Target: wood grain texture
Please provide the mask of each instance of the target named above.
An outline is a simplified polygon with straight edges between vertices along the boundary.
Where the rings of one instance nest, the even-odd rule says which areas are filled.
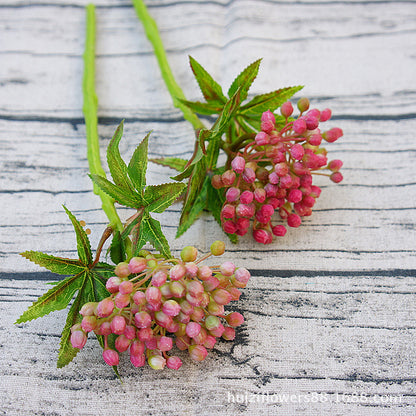
[[[334,116],[327,126],[342,126],[345,136],[327,147],[330,157],[344,160],[344,181],[338,186],[322,178],[323,192],[311,215],[298,230],[290,230],[285,238],[261,248],[247,235],[238,246],[228,245],[225,258],[253,270],[253,278],[235,308],[247,318],[234,343],[220,342],[204,363],[192,364],[187,359],[181,371],[134,370],[125,359],[120,367],[124,381],[122,385],[102,362],[98,345],[91,340],[70,365],[58,371],[55,364],[65,315],[64,310],[25,325],[12,325],[19,315],[48,288],[44,282],[56,278],[17,255],[24,250],[39,250],[62,256],[74,256],[75,237],[61,205],[65,204],[92,229],[91,241],[95,247],[106,222],[88,177],[81,91],[86,0],[34,2],[11,0],[0,3],[0,309],[2,318],[0,329],[0,414],[9,415],[329,415],[414,415],[416,407],[415,291],[416,149],[414,138],[416,113],[415,65],[416,59],[416,1],[271,1],[267,0],[195,1],[158,0],[149,2],[149,9],[159,25],[173,71],[189,99],[201,98],[187,63],[189,54],[198,59],[225,88],[247,64],[263,56],[262,69],[252,88],[252,94],[290,85],[305,85],[303,92],[317,108],[332,107]],[[129,1],[101,0],[97,3],[97,78],[102,156],[117,124],[125,117],[125,136],[121,143],[121,155],[127,159],[147,132],[153,130],[149,147],[150,156],[190,156],[193,146],[193,131],[173,106],[160,77],[155,58]],[[175,253],[190,242],[204,253],[214,239],[222,238],[221,229],[205,214],[181,239],[174,239],[180,207],[176,204],[159,217]],[[149,182],[166,182],[173,171],[149,164]],[[278,394],[295,394],[294,400],[277,402]],[[120,211],[124,219],[129,216],[128,210]]]

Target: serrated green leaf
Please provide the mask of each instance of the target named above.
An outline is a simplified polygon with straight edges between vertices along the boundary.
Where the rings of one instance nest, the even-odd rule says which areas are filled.
[[[114,232],[110,247],[109,248],[110,253],[110,257],[114,264],[117,264],[126,260],[126,254],[125,245],[122,237],[120,231],[115,231],[117,232]]]
[[[79,312],[82,306],[86,303],[83,299],[83,295],[81,291],[80,291],[77,296],[72,305],[68,313],[65,325],[61,335],[60,349],[58,354],[57,367],[61,368],[65,366],[70,363],[80,350],[78,348],[74,348],[70,342],[71,331],[71,327],[76,324],[80,322],[82,318]]]
[[[240,113],[246,115],[246,114],[255,115],[261,114],[265,111],[269,110],[273,112],[285,102],[289,100],[294,94],[303,88],[302,86],[296,86],[294,87],[289,87],[277,90],[266,94],[262,94],[255,97],[248,103],[240,107]]]
[[[149,215],[145,214],[142,219],[140,227],[140,241],[144,240],[148,242],[163,255],[166,259],[171,258],[170,248],[166,238],[162,232],[160,222],[154,219]]]
[[[177,236],[183,234],[196,220],[200,216],[202,212],[206,207],[207,203],[207,187],[208,189],[207,183],[210,182],[210,177],[206,176],[200,192],[196,197],[193,203],[190,207],[189,211],[182,222],[178,228],[178,232]]]
[[[137,193],[132,193],[128,192],[112,183],[105,178],[99,175],[95,174],[89,174],[90,177],[96,185],[106,193],[112,197],[115,201],[122,205],[135,208],[141,206],[141,202]]]
[[[116,130],[107,148],[107,161],[110,172],[114,182],[118,187],[122,188],[127,191],[131,192],[135,191],[127,173],[127,167],[125,163],[121,157],[119,150],[119,143],[122,137],[123,133],[123,128],[124,122],[122,121]]]
[[[151,132],[149,132],[135,150],[131,159],[128,166],[128,173],[135,187],[139,192],[141,197],[142,194],[141,192],[146,184],[146,175],[148,160],[148,140]]]
[[[66,308],[70,301],[71,301],[74,294],[79,288],[81,284],[79,277],[85,273],[85,269],[84,271],[76,275],[68,277],[49,290],[30,306],[18,319],[15,323],[20,323],[29,321],[46,315],[56,310],[60,310]]]
[[[206,168],[205,158],[199,161],[194,167],[192,174],[188,182],[188,186],[182,210],[179,224],[176,235],[177,238],[185,232],[190,226],[193,222],[189,222],[189,217],[196,200],[202,188],[207,175]]]
[[[222,109],[223,105],[221,102],[221,104],[211,103],[204,103],[197,101],[196,102],[184,100],[179,100],[194,112],[203,115],[211,115],[220,113]]]
[[[88,236],[83,228],[79,222],[71,212],[64,206],[63,207],[71,221],[73,225],[76,234],[77,244],[77,250],[79,258],[82,264],[87,265],[92,262],[92,255],[90,243]]]
[[[49,270],[54,273],[62,275],[68,275],[77,274],[84,270],[85,270],[85,266],[81,264],[79,260],[75,260],[71,259],[52,256],[41,252],[31,251],[25,251],[27,252],[20,253],[20,255],[37,264]]]
[[[207,189],[207,194],[208,208],[211,212],[214,218],[222,229],[221,216],[221,212],[225,199],[223,190],[219,189],[215,189],[209,181]],[[226,233],[232,243],[236,244],[238,242],[238,238],[236,234],[230,234]]]
[[[224,103],[228,100],[224,95],[221,87],[212,77],[195,59],[190,56],[189,58],[191,67],[199,86],[204,97],[208,102]]]
[[[169,167],[178,171],[181,172],[183,171],[188,161],[184,159],[169,157],[164,158],[154,159],[150,159],[148,160],[152,162],[160,165]]]
[[[167,183],[163,184],[154,186],[147,186],[145,192],[144,196],[144,200],[146,204],[146,210],[149,212],[161,213],[168,207],[176,201],[186,187],[186,185],[182,183]]]
[[[228,92],[229,97],[233,96],[240,87],[241,89],[240,95],[241,97],[241,101],[244,101],[247,97],[249,89],[257,75],[261,61],[261,59],[257,60],[244,69],[235,79],[229,89]]]

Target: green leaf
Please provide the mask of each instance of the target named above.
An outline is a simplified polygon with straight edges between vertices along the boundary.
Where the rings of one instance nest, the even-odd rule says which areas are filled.
[[[208,102],[225,103],[227,99],[224,95],[221,87],[201,65],[194,59],[190,56],[189,58],[191,67],[199,86],[204,97]]]
[[[56,310],[60,310],[66,308],[70,301],[71,301],[74,294],[79,288],[81,284],[79,277],[85,273],[85,269],[84,271],[76,275],[68,277],[49,290],[30,306],[18,319],[15,323],[20,323],[32,320],[46,315]]]
[[[267,110],[274,111],[285,102],[289,100],[294,94],[303,88],[302,86],[295,86],[281,89],[265,94],[259,95],[255,97],[248,103],[243,106],[241,106],[240,110],[242,114],[248,114],[255,115],[260,114]]]
[[[54,273],[62,275],[70,275],[79,273],[85,269],[85,266],[80,263],[79,260],[75,260],[71,259],[52,256],[41,252],[31,251],[25,251],[27,252],[20,253],[20,255],[37,264],[49,270]]]
[[[115,265],[126,260],[127,257],[125,247],[124,241],[121,235],[120,231],[116,231],[113,235],[113,236],[109,250],[111,259]]]
[[[150,131],[135,150],[127,168],[130,177],[136,189],[141,193],[146,184],[146,175],[148,160],[148,140],[151,132]]]
[[[249,89],[257,75],[261,61],[261,59],[257,60],[244,69],[236,78],[233,82],[228,91],[229,98],[233,96],[240,87],[241,90],[240,97],[241,95],[241,101],[244,101],[247,97]]]
[[[188,220],[196,200],[202,188],[207,175],[206,168],[205,158],[199,161],[194,167],[192,174],[188,182],[188,187],[183,206],[179,225],[177,230],[176,237],[178,237],[184,233],[190,226],[193,223]]]
[[[206,207],[207,203],[207,192],[208,184],[211,180],[210,177],[206,176],[200,192],[196,197],[194,201],[190,206],[188,213],[184,217],[183,221],[181,223],[178,228],[178,232],[177,237],[184,233],[196,220],[200,216],[202,212]]]
[[[212,213],[213,216],[222,229],[221,218],[221,213],[222,207],[225,201],[224,192],[220,189],[215,189],[212,185],[210,181],[207,188],[207,194],[208,208]],[[238,242],[238,238],[236,234],[230,234],[226,233],[229,238],[231,242],[236,244]]]
[[[93,174],[89,174],[90,177],[96,185],[106,193],[112,197],[115,201],[122,205],[135,208],[141,205],[138,194],[128,192],[112,183],[105,178],[99,175]]]
[[[70,219],[73,225],[76,234],[77,242],[77,250],[79,259],[83,265],[89,265],[92,261],[92,255],[90,243],[88,236],[83,228],[79,222],[71,212],[64,206],[63,207]]]
[[[134,189],[130,180],[127,173],[127,167],[125,163],[121,157],[119,150],[119,143],[122,137],[123,133],[123,120],[116,130],[108,146],[107,151],[107,161],[110,172],[115,184],[124,190],[132,192]]]
[[[145,192],[144,196],[144,200],[147,205],[146,210],[150,212],[161,213],[168,207],[176,201],[186,187],[186,185],[182,183],[167,183],[163,184],[154,186],[147,186]]]
[[[183,171],[185,167],[188,162],[187,160],[178,158],[170,157],[165,157],[167,158],[150,159],[148,160],[152,162],[160,165],[169,167],[178,171],[181,172]]]
[[[209,103],[203,103],[198,101],[196,102],[184,100],[179,100],[194,112],[203,115],[208,115],[217,114],[221,112],[223,106],[221,102],[221,104]]]
[[[171,258],[170,248],[165,236],[162,232],[160,222],[154,219],[150,215],[144,214],[142,219],[140,227],[140,242],[147,241],[156,249],[167,259]]]

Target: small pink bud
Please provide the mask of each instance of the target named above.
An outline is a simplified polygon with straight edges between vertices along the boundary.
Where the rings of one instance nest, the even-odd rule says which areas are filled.
[[[221,323],[220,319],[216,316],[212,315],[208,315],[205,320],[205,328],[210,331],[215,329],[219,327],[221,324]]]
[[[210,278],[206,279],[203,283],[203,285],[206,291],[210,292],[214,290],[218,287],[220,283],[218,279],[216,277],[212,276]]]
[[[328,121],[331,117],[332,113],[330,109],[326,108],[327,109],[322,110],[320,116],[320,121],[323,122]]]
[[[244,169],[242,177],[245,182],[250,184],[254,182],[256,178],[256,175],[253,169],[248,167]]]
[[[138,330],[137,335],[137,336],[140,341],[145,341],[143,342],[150,340],[153,336],[153,332],[151,328],[142,328]]]
[[[314,198],[318,198],[320,196],[321,192],[321,188],[317,186],[313,186],[315,185],[311,186],[311,189],[312,191],[310,195],[314,197]]]
[[[81,325],[82,329],[86,332],[88,332],[92,331],[97,328],[98,324],[97,318],[94,316],[84,316],[82,320]]]
[[[287,218],[287,222],[290,227],[294,227],[295,228],[299,227],[301,223],[301,219],[299,215],[295,214],[290,214]]]
[[[133,283],[129,280],[121,282],[119,288],[119,292],[122,294],[130,294],[133,290]]]
[[[222,209],[221,214],[222,217],[227,219],[231,219],[234,218],[235,214],[235,206],[230,204],[225,204]]]
[[[245,268],[243,267],[239,267],[235,272],[235,278],[238,282],[246,284],[249,280],[251,276],[249,271]]]
[[[82,307],[79,312],[82,316],[90,316],[94,315],[94,313],[97,307],[97,302],[86,302]]]
[[[146,298],[144,292],[140,291],[138,291],[134,293],[133,297],[133,301],[136,305],[141,306],[143,306],[146,302]]]
[[[273,235],[274,234],[276,236],[284,236],[286,234],[287,230],[285,226],[281,225],[277,225],[272,228]]]
[[[173,297],[178,298],[180,298],[184,296],[186,292],[186,290],[184,286],[179,282],[177,281],[172,281],[174,282],[170,282],[169,286]]]
[[[269,182],[274,185],[278,185],[280,181],[280,179],[279,175],[275,172],[271,172],[269,175]]]
[[[288,174],[286,175],[281,177],[280,180],[280,187],[286,189],[291,187],[293,182],[292,177]]]
[[[166,272],[162,270],[157,270],[153,275],[151,281],[152,285],[156,287],[160,287],[166,283],[167,278],[167,274]]]
[[[200,267],[199,268],[197,275],[200,280],[204,281],[208,279],[212,276],[212,271],[210,267],[206,265],[204,265]]]
[[[180,303],[180,308],[182,312],[186,315],[191,315],[194,311],[194,306],[193,306],[186,300],[182,300]],[[205,286],[205,281],[204,284]]]
[[[182,360],[177,356],[172,356],[168,358],[166,362],[166,367],[170,369],[178,370],[182,365]]]
[[[115,274],[122,279],[128,277],[130,274],[131,273],[129,269],[128,264],[124,262],[120,262],[115,268]]]
[[[119,364],[119,355],[115,350],[109,349],[107,349],[103,351],[103,358],[106,363],[111,366],[115,366]]]
[[[343,175],[339,172],[335,172],[331,174],[330,178],[334,183],[338,183],[342,181],[343,179]]]
[[[106,283],[106,288],[110,293],[114,293],[118,291],[119,286],[122,281],[118,276],[113,276],[108,279]]]
[[[286,101],[288,102],[283,103],[280,109],[282,115],[286,118],[290,117],[293,112],[293,106],[291,102],[290,101]]]
[[[253,236],[256,241],[263,244],[270,244],[272,241],[272,235],[267,231],[263,229],[253,230]]]
[[[232,186],[236,178],[236,175],[234,171],[232,170],[228,170],[224,172],[221,177],[223,184],[225,187],[229,187]]]
[[[108,297],[99,302],[96,309],[96,315],[99,317],[107,317],[111,315],[114,309],[114,302],[112,298]]]
[[[124,337],[125,335],[127,339],[131,340],[135,338],[136,336],[136,328],[132,325],[126,325],[126,328],[124,332]]]
[[[316,201],[315,198],[309,195],[310,196],[305,196],[302,201],[303,204],[307,207],[312,208],[315,204]]]
[[[168,300],[163,303],[162,310],[166,315],[170,316],[174,316],[178,315],[181,309],[181,306],[174,300]]]
[[[221,189],[224,185],[222,179],[220,175],[214,175],[211,179],[211,183],[214,188],[217,189]]]
[[[205,312],[203,308],[201,307],[195,307],[194,310],[190,316],[191,320],[192,320],[195,322],[200,322],[205,316]]]
[[[115,341],[115,347],[119,352],[123,352],[127,350],[129,348],[130,344],[131,341],[123,334],[117,337]]]
[[[189,337],[186,335],[182,336],[178,336],[175,341],[175,343],[179,350],[183,351],[187,349],[190,345],[191,341]]]
[[[151,316],[148,312],[144,311],[143,311],[136,313],[134,316],[135,324],[137,328],[146,328],[150,327],[152,320]]]
[[[186,277],[190,278],[194,278],[197,276],[198,270],[199,270],[197,265],[193,262],[189,262],[185,264],[186,273]]]
[[[77,330],[71,333],[70,341],[73,347],[75,348],[82,349],[85,345],[87,341],[87,336],[84,331],[80,330]]]
[[[299,135],[303,134],[307,130],[307,126],[305,121],[303,118],[299,118],[293,122],[293,129],[295,133]]]
[[[244,158],[240,156],[236,156],[231,163],[231,165],[233,169],[236,173],[243,173],[243,172],[245,168],[245,160]]]
[[[250,218],[255,214],[255,208],[254,204],[250,203],[252,204],[241,204],[237,205],[236,209],[236,213],[239,217],[243,217]]]
[[[265,201],[266,197],[266,191],[262,188],[256,188],[254,192],[254,198],[256,202],[262,203]]]
[[[130,360],[133,366],[137,368],[137,367],[141,367],[145,366],[146,362],[146,358],[144,354],[143,353],[141,354],[136,354],[138,355],[130,354]]]
[[[117,316],[114,316],[111,322],[111,329],[113,334],[115,334],[120,335],[124,333],[126,326],[126,322],[124,317],[120,315],[115,315]]]
[[[130,301],[130,295],[128,294],[123,294],[120,292],[115,296],[114,301],[114,303],[116,307],[120,309],[124,308],[129,305]]]
[[[275,117],[273,113],[269,110],[265,112],[264,111],[261,117],[261,129],[266,132],[269,133],[274,129],[275,121]]]
[[[331,143],[334,142],[343,135],[343,133],[342,129],[338,128],[333,128],[323,133],[323,137],[326,141]]]
[[[229,234],[234,234],[237,230],[237,228],[234,222],[231,221],[227,221],[223,223],[223,228],[224,232],[228,233]]]
[[[145,350],[145,346],[143,341],[135,340],[131,343],[130,348],[130,354],[135,355],[139,355],[143,354]]]
[[[189,322],[186,327],[186,334],[191,338],[195,337],[196,336],[200,333],[201,329],[201,325],[196,322]]]
[[[253,194],[251,191],[245,190],[240,196],[240,201],[244,204],[250,204],[253,200],[254,195]]]
[[[158,325],[164,327],[164,328],[169,327],[172,323],[172,317],[168,315],[161,311],[156,311],[155,314],[155,320]]]
[[[255,139],[257,145],[262,146],[266,145],[270,143],[270,138],[268,134],[264,131],[262,131],[256,134]],[[263,124],[262,122],[262,126],[263,128]],[[273,130],[273,127],[272,128]]]
[[[237,312],[233,312],[226,316],[226,320],[229,325],[233,327],[235,327],[239,326],[244,322],[244,318],[243,315]]]
[[[192,262],[196,260],[198,253],[198,251],[196,247],[192,246],[186,246],[181,250],[181,254],[180,254],[182,261],[187,262]]]
[[[147,267],[147,261],[145,258],[139,257],[133,257],[130,261],[128,265],[130,272],[135,274],[140,273],[146,269]]]
[[[221,273],[225,276],[230,276],[234,273],[235,269],[235,265],[231,262],[228,261],[221,264],[220,269]]]
[[[337,159],[329,162],[328,167],[331,171],[336,172],[340,170],[343,165],[343,162],[341,160],[337,160]]]
[[[320,145],[322,141],[322,137],[321,134],[317,133],[313,134],[312,134],[308,140],[309,144],[313,146],[318,146]]]
[[[215,337],[211,335],[207,335],[207,336],[203,344],[204,347],[207,348],[212,349],[214,346],[216,342],[216,338]]]
[[[96,334],[98,335],[102,335],[104,336],[109,335],[112,333],[111,326],[110,322],[104,321],[106,322],[101,323],[101,324],[96,330]]]
[[[235,339],[235,334],[236,336],[235,329],[231,327],[225,327],[224,331],[222,335],[222,338],[230,341]]]
[[[290,190],[288,195],[287,198],[288,201],[294,203],[300,202],[302,199],[303,195],[301,190],[297,189],[293,189],[291,190]]]
[[[304,97],[303,97],[299,99],[297,103],[297,108],[298,106],[299,111],[304,112],[308,110],[310,105],[309,102],[308,98]]]
[[[176,281],[180,280],[181,279],[185,276],[186,272],[186,271],[185,267],[181,264],[177,264],[171,268],[169,274],[171,280]]]
[[[316,129],[318,127],[319,123],[319,118],[312,115],[307,115],[305,120],[307,129],[311,131]]]
[[[163,352],[169,351],[171,350],[173,346],[173,342],[172,338],[166,336],[162,336],[157,342],[157,348],[161,351],[165,351]]]
[[[203,361],[206,357],[208,353],[205,347],[201,345],[192,345],[188,348],[189,354],[191,359],[195,361]]]
[[[223,333],[225,328],[224,327],[221,323],[218,327],[213,329],[209,331],[210,335],[212,335],[216,337],[221,337],[222,333]]]
[[[281,163],[276,164],[274,170],[275,171],[277,175],[281,177],[286,175],[289,173],[289,169],[287,164],[285,162],[281,162]]]
[[[196,297],[200,296],[204,292],[204,288],[202,284],[199,281],[195,280],[194,280],[187,283],[186,288],[188,293],[193,296]]]
[[[303,158],[304,154],[304,149],[302,145],[297,143],[298,144],[295,144],[291,147],[290,152],[293,158],[297,160],[301,160]]]
[[[232,298],[231,294],[224,289],[216,289],[216,290],[212,292],[212,295],[213,299],[217,304],[222,305],[226,305],[231,302]]]

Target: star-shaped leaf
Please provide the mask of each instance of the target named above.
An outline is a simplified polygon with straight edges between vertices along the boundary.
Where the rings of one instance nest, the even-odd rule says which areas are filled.
[[[76,297],[68,313],[67,321],[63,330],[58,358],[58,367],[62,367],[70,362],[75,356],[78,351],[70,343],[70,329],[75,323],[80,322],[81,318],[79,311],[86,302],[93,301],[97,302],[110,295],[105,287],[105,281],[114,273],[114,267],[103,263],[94,264],[89,240],[85,231],[79,222],[68,209],[64,207],[73,225],[76,235],[78,259],[71,259],[52,256],[41,252],[29,251],[23,252],[22,256],[55,273],[69,276],[52,287],[28,308],[18,319],[15,323],[23,323],[46,315],[54,311],[66,308],[77,292]]]

